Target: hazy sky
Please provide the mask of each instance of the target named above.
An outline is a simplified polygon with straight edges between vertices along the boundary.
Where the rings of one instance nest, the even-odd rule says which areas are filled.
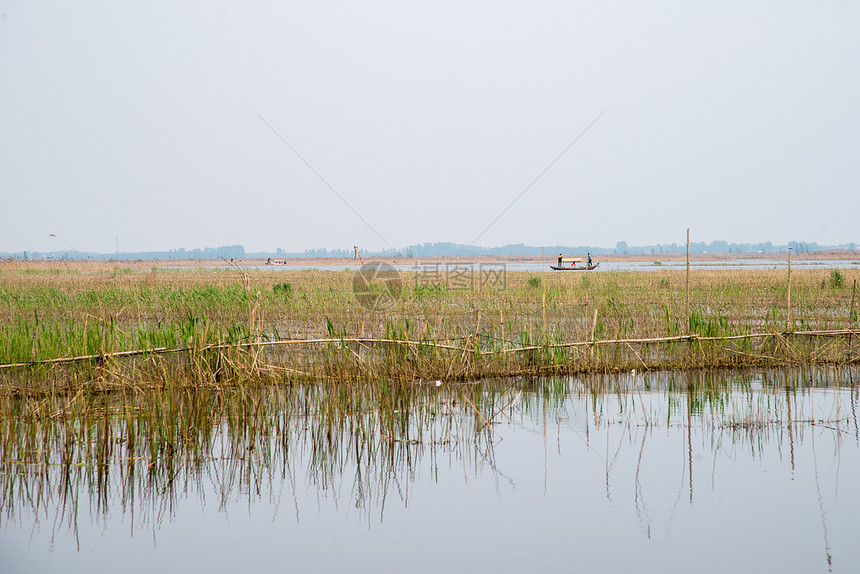
[[[324,247],[377,249],[431,241],[470,243],[600,114],[606,111],[479,239],[477,244],[602,245],[682,242],[688,226],[694,240],[747,242],[803,240],[834,244],[860,241],[860,0],[680,1],[378,2],[279,1],[263,2],[51,2],[0,0],[0,251],[75,249],[101,252],[126,251],[243,244],[248,251]]]

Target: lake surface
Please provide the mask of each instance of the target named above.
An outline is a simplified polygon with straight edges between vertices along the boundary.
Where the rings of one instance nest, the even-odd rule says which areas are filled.
[[[427,572],[603,571],[615,572],[856,572],[860,559],[860,431],[857,418],[859,369],[836,368],[734,373],[645,373],[536,380],[507,380],[469,384],[415,383],[408,392],[376,384],[363,390],[321,386],[235,391],[232,395],[172,396],[156,414],[144,399],[105,399],[77,420],[71,413],[18,429],[30,438],[4,442],[0,472],[0,572],[304,571]],[[15,409],[5,412],[7,432]]]
[[[742,269],[780,269],[787,268],[787,258],[775,259],[737,259],[721,261],[691,261],[690,268],[695,270]],[[596,271],[658,271],[662,269],[686,269],[686,262],[601,262]],[[391,265],[400,272],[424,272],[433,267],[443,274],[450,268],[451,270],[472,268],[476,274],[481,270],[481,264],[458,261],[450,265],[442,263],[425,263],[418,258],[407,263],[396,262]],[[241,266],[241,269],[263,271],[327,270],[331,271],[360,270],[362,266],[357,262],[352,265],[277,265]],[[857,260],[793,260],[791,267],[795,269],[852,269],[858,266]],[[535,272],[553,272],[548,266],[556,264],[554,260],[548,257],[545,263],[537,261],[518,263],[503,263],[483,264],[487,269],[496,268],[503,268],[508,271]],[[235,269],[226,265],[209,267],[191,268],[178,266],[166,268],[185,269]],[[369,259],[367,263],[371,263],[375,260]],[[599,258],[595,258],[595,262],[599,262]]]

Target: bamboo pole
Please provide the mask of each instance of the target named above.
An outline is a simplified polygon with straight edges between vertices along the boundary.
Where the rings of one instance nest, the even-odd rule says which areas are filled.
[[[849,314],[849,324],[853,326],[856,322],[856,315],[854,310],[857,281],[858,280],[854,279],[853,283],[851,304]]]
[[[546,280],[541,280],[542,288],[542,314],[543,330],[544,338],[546,338],[547,329],[546,326]],[[544,249],[542,246],[542,268],[545,274],[546,271],[545,266],[544,253]]]
[[[856,316],[854,308],[855,302],[855,297],[857,284],[857,280],[855,278],[853,282],[852,292],[852,296],[850,308],[849,313],[849,328],[852,329],[855,327],[856,320]],[[852,345],[853,331],[849,334],[847,354],[847,361],[850,362],[851,358]]]
[[[0,364],[0,369],[65,363],[149,354],[169,354],[187,352],[200,352],[213,350],[291,346],[356,343],[361,344],[388,344],[415,347],[419,346],[461,352],[463,347],[431,341],[423,341],[404,339],[376,338],[319,338],[317,339],[288,339],[284,340],[213,344],[200,347],[167,348],[163,347],[48,359],[25,362]],[[665,343],[685,341],[720,342],[783,336],[783,333],[767,332],[725,336],[702,336],[695,334],[665,337],[597,340],[595,336],[598,312],[595,308],[591,340],[511,348],[500,351],[484,351],[480,355],[491,355],[499,353],[514,353],[551,348],[571,348],[583,346],[591,346],[624,344]],[[857,329],[834,329],[830,330],[810,330],[793,332],[792,336],[831,337],[852,336],[860,333]]]
[[[542,313],[543,331],[545,337],[547,332],[546,315],[546,293],[545,288],[542,294]]]
[[[689,305],[689,289],[690,267],[690,260],[689,256],[690,248],[690,229],[687,227],[686,246],[686,289],[685,287],[686,295],[686,332],[689,333],[690,316]]]
[[[789,246],[788,257],[788,268],[787,291],[787,311],[786,330],[787,332],[791,330],[791,252],[792,250]]]

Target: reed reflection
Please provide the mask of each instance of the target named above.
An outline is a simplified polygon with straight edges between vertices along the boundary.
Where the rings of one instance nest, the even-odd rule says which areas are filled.
[[[106,526],[110,515],[128,516],[131,536],[141,526],[156,532],[186,505],[215,498],[221,510],[237,500],[272,503],[283,516],[291,506],[299,517],[301,486],[316,494],[318,504],[336,504],[355,509],[368,524],[383,520],[387,504],[407,505],[417,482],[438,480],[440,468],[462,468],[464,478],[488,473],[505,484],[521,461],[497,457],[496,450],[511,429],[533,429],[543,434],[545,474],[550,440],[557,436],[559,454],[585,446],[584,464],[597,463],[604,468],[606,499],[631,502],[644,534],[650,537],[662,512],[670,524],[682,500],[694,505],[697,488],[717,489],[723,465],[759,460],[773,452],[783,453],[792,474],[800,466],[813,464],[825,537],[827,530],[817,468],[838,460],[844,442],[859,447],[856,412],[857,386],[843,386],[855,373],[818,369],[741,374],[714,372],[601,374],[578,378],[510,379],[462,384],[372,382],[343,384],[243,385],[228,388],[138,387],[108,392],[93,384],[74,394],[0,396],[0,518],[3,528],[38,526],[77,537],[82,519]],[[655,503],[663,496],[653,484],[672,485],[668,504]],[[808,443],[812,448],[812,460],[806,457]]]

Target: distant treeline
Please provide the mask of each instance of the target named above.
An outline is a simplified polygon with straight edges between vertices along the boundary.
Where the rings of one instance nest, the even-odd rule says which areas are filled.
[[[679,243],[632,246],[620,240],[614,247],[586,245],[576,246],[563,245],[535,246],[520,244],[510,244],[499,247],[486,247],[446,242],[415,244],[404,248],[370,252],[362,251],[362,256],[404,257],[455,256],[502,255],[525,256],[540,256],[542,252],[546,254],[565,253],[590,253],[594,255],[619,254],[635,255],[648,254],[680,254],[686,252],[686,245]],[[791,241],[786,245],[775,245],[770,242],[760,243],[730,243],[719,239],[710,243],[702,242],[690,243],[690,253],[786,253],[789,248],[798,253],[803,253],[836,249],[856,250],[855,243],[827,246],[812,242]],[[277,257],[353,257],[353,250],[339,249],[329,250],[323,249],[308,249],[301,253],[290,253],[278,248]]]
[[[445,242],[415,244],[403,248],[378,251],[361,251],[362,257],[392,257],[415,258],[435,256],[480,256],[484,255],[539,256],[543,253],[549,255],[558,253],[603,255],[610,254],[633,255],[685,254],[686,245],[676,243],[635,246],[619,240],[614,247],[553,245],[549,246],[533,246],[522,244],[511,244],[499,247],[485,247]],[[227,246],[199,248],[188,250],[181,248],[162,251],[103,253],[71,251],[0,253],[0,257],[22,259],[94,259],[98,260],[125,259],[224,259],[228,260],[275,257],[280,258],[353,258],[354,249],[308,249],[302,252],[288,252],[280,248],[272,252],[246,252],[242,245]],[[690,252],[695,254],[708,253],[766,253],[784,253],[791,249],[796,253],[803,253],[838,249],[856,251],[855,242],[839,245],[820,245],[815,242],[792,241],[785,245],[775,245],[770,242],[760,243],[730,243],[720,240],[690,243]]]
[[[228,246],[199,248],[188,250],[181,248],[162,251],[103,253],[75,251],[71,250],[46,252],[29,251],[14,253],[0,253],[0,257],[10,257],[20,259],[42,259],[46,258],[59,259],[85,259],[102,260],[121,259],[125,260],[134,259],[238,259],[249,257],[241,244]]]

